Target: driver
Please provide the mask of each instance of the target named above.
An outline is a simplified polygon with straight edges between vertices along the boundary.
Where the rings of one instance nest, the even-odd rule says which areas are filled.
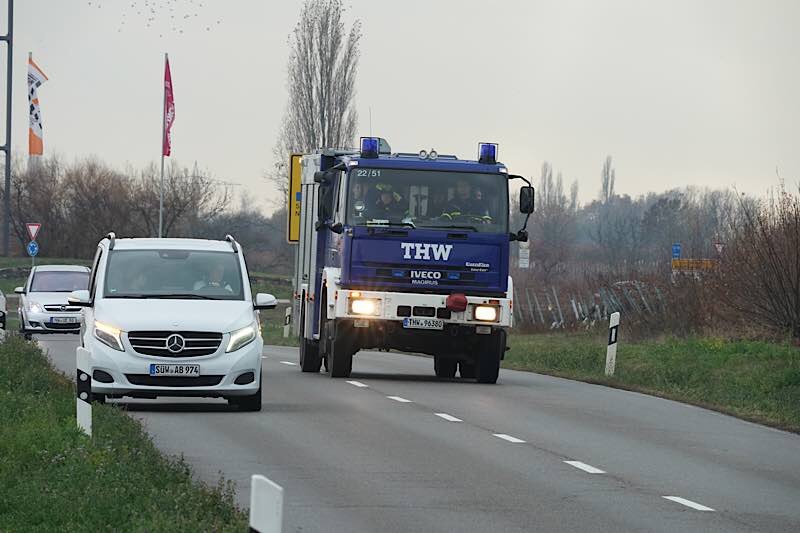
[[[205,279],[195,282],[194,287],[194,291],[205,289],[222,289],[232,293],[232,287],[224,281],[225,268],[221,263],[215,262],[210,265]]]
[[[377,200],[371,207],[369,211],[371,218],[376,219],[398,220],[404,217],[405,213],[403,207],[399,204],[402,197],[399,193],[395,192],[391,184],[379,184],[375,186],[379,193]]]
[[[452,219],[460,217],[466,217],[482,219],[483,222],[491,222],[491,217],[485,202],[481,191],[477,190],[473,193],[472,187],[468,180],[461,178],[456,182],[456,188],[454,197],[449,201],[441,216],[445,218]]]

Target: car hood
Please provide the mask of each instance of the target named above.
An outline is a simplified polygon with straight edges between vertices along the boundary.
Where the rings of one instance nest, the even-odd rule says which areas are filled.
[[[252,303],[245,301],[146,299],[103,299],[95,301],[94,312],[95,320],[111,325],[125,331],[200,331],[226,333],[244,327],[253,322],[254,314]]]
[[[69,292],[30,292],[25,295],[28,302],[35,302],[44,305],[66,305]]]

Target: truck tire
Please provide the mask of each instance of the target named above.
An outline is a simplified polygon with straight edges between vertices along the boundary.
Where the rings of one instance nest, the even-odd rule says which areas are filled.
[[[448,359],[441,356],[434,356],[434,367],[435,373],[438,378],[453,378],[455,377],[458,361],[454,359]]]
[[[462,360],[458,363],[460,377],[466,379],[474,379],[476,376],[476,366],[474,362],[470,362]]]
[[[326,334],[329,334],[327,345],[327,368],[331,378],[343,378],[350,377],[352,370],[353,351],[349,336],[349,330],[342,324],[334,320],[329,320],[326,325]]]
[[[300,304],[302,305],[300,322],[301,326],[300,337],[300,366],[302,372],[308,372],[319,373],[321,365],[321,357],[319,347],[319,342],[304,337],[305,309],[305,304]]]
[[[485,336],[481,341],[477,343],[479,347],[476,360],[476,375],[478,383],[495,384],[499,376],[500,362],[504,354],[506,345],[506,333],[504,330],[494,331],[491,335]]]

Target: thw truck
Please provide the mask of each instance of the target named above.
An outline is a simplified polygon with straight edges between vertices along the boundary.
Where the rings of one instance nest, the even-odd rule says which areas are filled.
[[[482,383],[495,383],[506,348],[506,335],[513,322],[513,284],[509,272],[509,242],[527,240],[526,224],[534,205],[534,192],[527,178],[509,174],[505,166],[496,160],[497,144],[480,143],[478,161],[460,159],[423,150],[418,153],[392,153],[383,138],[362,137],[360,150],[320,150],[316,153],[293,156],[295,183],[291,193],[299,208],[289,205],[295,215],[297,242],[293,325],[300,342],[300,366],[303,372],[319,372],[323,362],[331,377],[349,377],[355,353],[363,349],[392,349],[433,355],[436,376],[473,378]],[[526,215],[522,230],[509,232],[509,181],[520,178],[527,184],[520,189],[520,211]]]

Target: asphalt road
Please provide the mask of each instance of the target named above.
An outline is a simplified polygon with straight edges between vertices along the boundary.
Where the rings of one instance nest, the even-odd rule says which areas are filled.
[[[120,401],[134,416],[141,419],[161,450],[186,457],[201,478],[214,484],[221,474],[236,483],[240,505],[249,505],[249,475],[262,473],[285,488],[284,531],[320,532],[659,531],[800,531],[800,436],[760,426],[706,410],[648,396],[534,374],[503,370],[497,386],[434,379],[432,359],[405,355],[370,352],[357,355],[350,381],[300,373],[295,348],[267,347],[264,360],[264,410],[258,414],[230,411],[223,400]],[[74,375],[76,337],[49,337],[40,341],[58,368]]]

